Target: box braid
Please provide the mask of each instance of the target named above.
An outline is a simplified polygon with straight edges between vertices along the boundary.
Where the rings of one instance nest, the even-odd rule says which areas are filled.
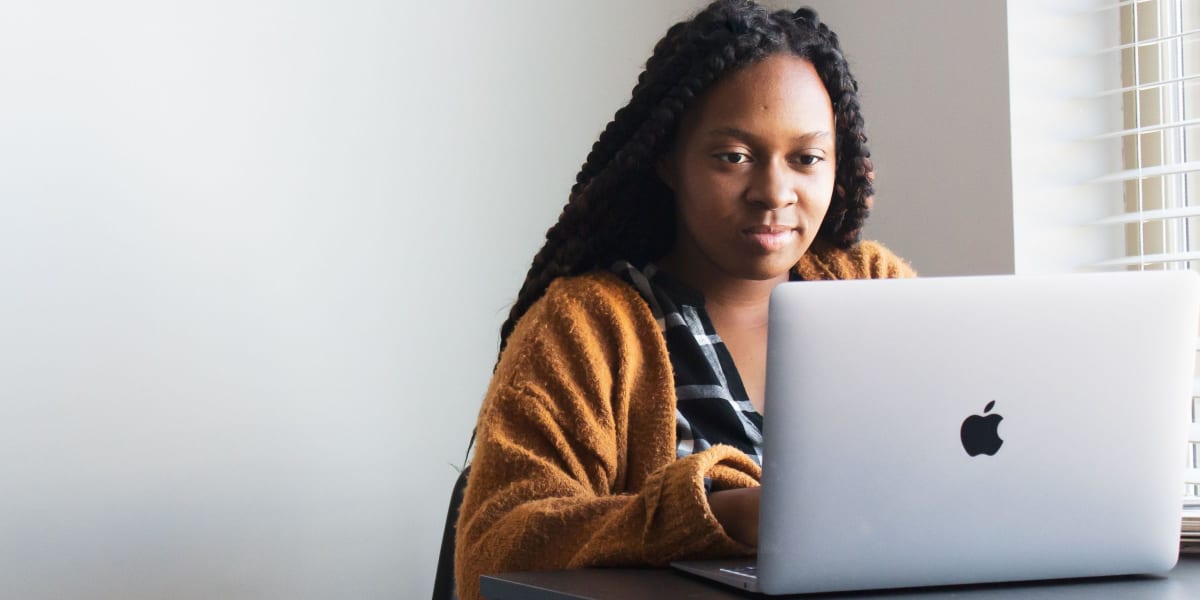
[[[690,20],[673,25],[656,45],[625,106],[618,110],[589,152],[557,223],[547,231],[545,244],[535,256],[517,298],[501,330],[500,352],[519,319],[542,296],[554,278],[579,274],[624,259],[640,267],[666,254],[674,244],[675,221],[673,194],[657,176],[655,164],[671,147],[679,122],[696,98],[723,76],[777,53],[790,53],[812,62],[832,100],[836,124],[836,172],[834,198],[817,236],[845,248],[858,242],[871,203],[873,168],[867,148],[856,83],[842,54],[837,36],[809,8],[771,13],[749,0],[717,0]]]

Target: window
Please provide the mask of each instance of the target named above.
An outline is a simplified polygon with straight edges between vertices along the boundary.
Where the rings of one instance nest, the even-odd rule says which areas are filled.
[[[1122,170],[1104,179],[1123,186],[1124,211],[1101,222],[1103,226],[1119,227],[1124,240],[1124,254],[1102,262],[1101,267],[1135,269],[1200,269],[1200,28],[1200,3],[1192,0],[1129,0],[1119,3],[1121,80],[1120,87],[1107,93],[1120,95],[1123,121],[1121,130],[1104,137],[1120,139]],[[1196,379],[1193,397],[1191,441],[1187,459],[1190,468],[1184,490],[1187,497],[1200,497],[1200,414],[1200,378]],[[1197,371],[1200,375],[1200,347],[1198,343]]]

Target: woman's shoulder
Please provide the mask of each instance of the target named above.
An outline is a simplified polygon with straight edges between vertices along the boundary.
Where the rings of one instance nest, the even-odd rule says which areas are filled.
[[[801,259],[795,268],[800,277],[806,280],[837,279],[897,278],[914,277],[918,274],[909,263],[878,242],[866,240],[845,248],[818,240]]]
[[[574,308],[584,309],[586,314],[595,314],[597,310],[606,313],[616,311],[623,314],[644,307],[644,302],[633,287],[611,271],[598,269],[578,275],[559,277],[552,281],[543,296],[534,306],[543,305],[552,313],[572,314]]]
[[[509,340],[509,348],[525,348],[550,344],[582,344],[592,349],[627,346],[635,339],[652,339],[651,333],[657,333],[657,324],[649,307],[634,288],[614,273],[602,269],[577,275],[560,277],[552,281],[545,292],[519,320]]]

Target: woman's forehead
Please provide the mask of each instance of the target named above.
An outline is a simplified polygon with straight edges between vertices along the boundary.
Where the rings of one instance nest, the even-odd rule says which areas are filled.
[[[702,133],[730,129],[750,131],[785,129],[780,132],[801,135],[818,134],[824,132],[833,133],[833,109],[828,93],[811,62],[789,54],[777,54],[732,73],[715,83],[702,97],[689,113],[684,126],[690,125]]]

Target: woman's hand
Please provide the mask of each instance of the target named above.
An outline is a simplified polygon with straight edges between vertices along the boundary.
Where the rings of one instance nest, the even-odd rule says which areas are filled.
[[[728,536],[739,542],[757,548],[760,494],[759,486],[724,490],[711,493],[708,497],[710,509]]]

